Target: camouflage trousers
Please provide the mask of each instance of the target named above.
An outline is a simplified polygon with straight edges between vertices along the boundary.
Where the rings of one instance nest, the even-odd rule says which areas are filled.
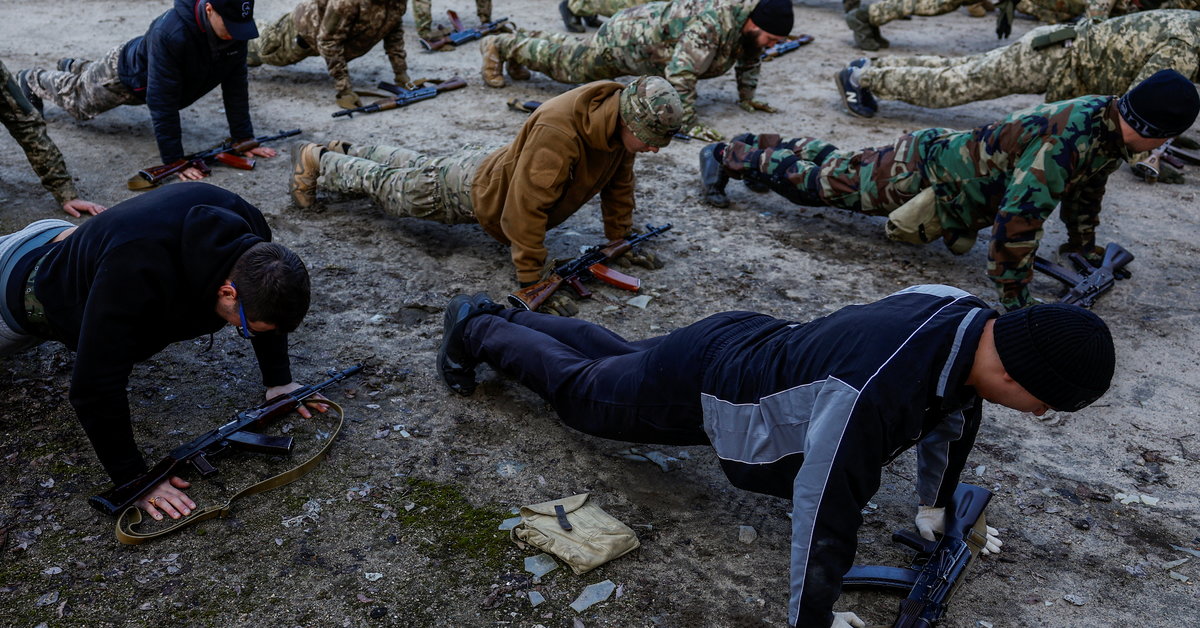
[[[431,0],[413,0],[412,8],[414,21],[419,36],[428,40],[433,32],[432,26],[433,22]],[[492,15],[493,11],[492,0],[476,0],[477,16],[481,24],[492,21]]]
[[[812,138],[796,138],[783,142],[778,134],[740,135],[727,146],[723,159],[724,171],[734,178],[756,180],[767,184],[773,190],[798,204],[833,207],[874,215],[886,215],[931,185],[923,173],[924,145],[942,133],[944,129],[932,128],[900,136],[892,145],[858,150],[839,150],[830,143]]]
[[[568,0],[568,7],[573,14],[580,16],[598,16],[610,17],[621,10],[646,3],[651,0]]]
[[[532,70],[541,72],[560,82],[572,84],[578,84],[604,79],[610,79],[632,73],[619,63],[613,51],[620,50],[623,42],[609,40],[607,22],[592,38],[582,40],[559,33],[548,33],[536,31],[520,31],[516,33],[497,36],[496,43],[502,59],[518,63]]]
[[[937,16],[952,12],[962,6],[973,4],[980,0],[882,0],[868,6],[869,22],[876,27],[904,17],[913,15],[924,16]]]
[[[923,107],[940,108],[996,98],[1011,94],[1044,94],[1055,80],[1065,80],[1070,74],[1070,49],[1060,44],[1037,50],[1032,49],[1033,38],[1062,27],[1052,25],[1035,28],[1012,44],[979,54],[962,57],[918,56],[887,56],[875,59],[860,73],[859,84],[869,90],[879,99],[898,100]]]
[[[271,24],[257,23],[260,36],[247,42],[247,65],[253,67],[265,64],[275,66],[287,66],[319,54],[314,44],[302,43],[297,31],[293,14],[290,11]]]
[[[1052,24],[1064,22],[1084,15],[1088,7],[1088,0],[1020,0],[1016,6],[1017,10],[1035,17],[1040,21]]]
[[[53,194],[60,204],[75,199],[78,195],[61,153],[48,135],[45,122],[20,89],[15,78],[0,61],[0,121],[21,147],[34,170],[40,178],[42,185]]]
[[[54,103],[78,120],[90,120],[99,114],[121,105],[141,105],[145,101],[122,83],[118,74],[118,65],[124,44],[114,48],[101,59],[94,61],[76,59],[69,72],[37,69],[30,72],[28,79],[31,90],[45,101]]]
[[[467,147],[446,156],[432,157],[407,149],[387,146],[355,146],[345,155],[326,150],[320,160],[319,188],[351,195],[367,195],[388,213],[396,216],[420,218],[448,224],[476,223],[471,195],[473,182],[479,165],[495,148]]]

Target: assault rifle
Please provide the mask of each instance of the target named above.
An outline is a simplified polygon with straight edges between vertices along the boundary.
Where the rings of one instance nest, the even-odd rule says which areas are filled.
[[[893,532],[892,540],[916,551],[916,556],[909,567],[853,566],[843,578],[843,588],[873,587],[907,592],[907,598],[900,603],[898,615],[892,628],[910,628],[934,626],[944,616],[950,599],[961,582],[968,566],[986,539],[986,525],[984,513],[992,495],[987,489],[960,482],[946,511],[945,533],[938,541],[928,541],[909,529]]]
[[[793,51],[814,41],[812,36],[805,34],[801,34],[796,37],[767,48],[761,53],[760,58],[763,61],[772,61],[778,57]]]
[[[508,108],[514,111],[529,114],[533,113],[542,103],[541,101],[521,101],[518,97],[507,101]],[[681,132],[678,132],[673,135],[673,139],[678,139],[686,141],[696,140],[701,139]]]
[[[673,226],[669,223],[658,227],[647,225],[644,233],[622,239],[602,247],[593,247],[578,257],[557,266],[547,278],[538,283],[521,289],[506,298],[513,307],[535,311],[564,284],[569,285],[581,298],[588,298],[593,294],[581,283],[585,279],[594,277],[616,287],[635,292],[639,290],[641,283],[639,279],[614,270],[605,265],[631,250],[635,245],[668,231]]]
[[[300,128],[272,135],[266,135],[235,143],[231,138],[212,148],[186,156],[172,163],[141,170],[127,181],[127,188],[134,191],[147,190],[158,186],[168,177],[189,168],[195,168],[207,175],[211,172],[209,165],[215,161],[244,170],[253,170],[256,160],[247,158],[242,154],[265,143],[301,134]]]
[[[1134,260],[1134,255],[1116,243],[1110,243],[1106,246],[1102,263],[1097,267],[1090,263],[1080,253],[1071,253],[1066,256],[1076,268],[1075,272],[1038,256],[1034,257],[1034,268],[1039,271],[1064,283],[1068,288],[1066,294],[1061,297],[1059,302],[1078,305],[1089,309],[1103,293],[1111,289],[1117,279],[1127,279],[1130,275],[1124,267]]]
[[[485,23],[474,29],[468,29],[462,28],[462,24],[455,12],[448,11],[455,30],[444,37],[431,41],[423,39],[419,40],[426,51],[433,52],[439,50],[447,45],[457,46],[467,42],[480,39],[485,36],[504,28],[509,18],[503,17],[493,21]]]
[[[450,91],[462,88],[468,85],[463,78],[457,76],[447,80],[422,79],[412,84],[410,89],[385,82],[380,82],[377,87],[397,95],[393,98],[386,98],[378,100],[371,104],[349,109],[344,109],[332,114],[334,118],[343,116],[350,117],[356,113],[373,113],[403,107],[421,101],[433,98],[442,92]]]
[[[285,436],[267,436],[256,431],[285,416],[304,403],[306,399],[361,370],[361,363],[336,373],[331,371],[329,379],[317,384],[303,387],[268,400],[257,407],[239,412],[234,419],[174,449],[149,471],[136,478],[88,499],[89,503],[100,512],[111,515],[118,515],[145,493],[172,476],[179,475],[184,463],[189,463],[203,478],[219,473],[208,461],[208,457],[219,455],[232,447],[269,454],[289,454],[293,447],[293,438]]]

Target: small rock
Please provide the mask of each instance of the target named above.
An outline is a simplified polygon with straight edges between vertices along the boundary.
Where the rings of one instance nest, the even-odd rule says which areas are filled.
[[[56,575],[62,573],[62,568],[58,567],[51,567],[41,571],[45,575]],[[1184,559],[1185,562],[1188,559]]]
[[[994,628],[992,623],[984,620],[979,620],[976,625],[980,628]]]
[[[1169,576],[1173,579],[1185,583],[1190,583],[1191,578],[1177,571],[1169,571]]]
[[[1162,567],[1165,570],[1172,570],[1177,567],[1182,565],[1190,561],[1190,558],[1184,558],[1168,562],[1163,564]]]
[[[974,471],[976,476],[983,476],[986,471],[986,465],[978,465]],[[985,621],[980,623],[986,623]]]
[[[1076,606],[1082,606],[1086,604],[1087,600],[1080,596],[1073,594],[1066,594],[1062,596],[1064,600]]]
[[[1091,523],[1089,519],[1085,518],[1077,519],[1071,521],[1072,525],[1078,529],[1083,530],[1089,530],[1091,527]]]
[[[504,531],[507,530],[511,530],[517,525],[521,523],[522,517],[519,516],[506,519],[498,526],[498,530]]]
[[[641,309],[645,309],[652,298],[648,295],[640,295],[629,299],[626,302],[627,304]]]
[[[738,531],[738,541],[745,544],[751,544],[757,539],[758,534],[754,527],[746,525],[740,525]]]
[[[365,579],[371,582],[374,582],[379,580],[383,577],[383,573],[370,572],[366,572],[363,574]]]
[[[559,565],[553,556],[544,553],[536,556],[528,557],[524,558],[524,566],[525,570],[533,575],[533,579],[535,583],[540,582],[540,578],[544,575],[556,569]]]
[[[369,614],[371,618],[376,619],[380,619],[386,616],[387,612],[387,608],[380,606],[372,609]]]
[[[1174,545],[1173,544],[1169,546],[1175,550],[1184,552],[1196,557],[1200,557],[1200,550]]]
[[[1161,499],[1147,495],[1140,495],[1141,503],[1150,506],[1154,506],[1158,504]]]
[[[59,598],[59,591],[54,591],[40,596],[36,602],[37,607],[51,605],[57,602]]]
[[[505,460],[497,464],[497,472],[501,477],[510,478],[515,476],[525,468],[524,464],[515,461]]]
[[[580,613],[595,604],[606,601],[613,593],[617,586],[609,580],[586,586],[577,599],[570,604],[571,608]]]
[[[532,607],[535,608],[546,601],[543,595],[537,591],[529,591],[527,595]]]

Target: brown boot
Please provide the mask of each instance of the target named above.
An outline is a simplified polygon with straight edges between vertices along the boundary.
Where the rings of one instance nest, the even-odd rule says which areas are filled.
[[[292,199],[299,208],[304,209],[311,208],[316,202],[317,185],[316,180],[320,173],[320,155],[325,150],[322,145],[313,143],[297,144],[293,145],[291,160],[293,173],[290,178],[289,193]]]
[[[967,8],[967,12],[970,17],[977,18],[987,17],[987,9],[983,5],[983,3],[976,3],[968,6]]]
[[[498,42],[500,36],[482,38],[480,48],[482,58],[481,75],[484,81],[488,86],[496,88],[503,88],[506,84],[503,74],[503,60]]]

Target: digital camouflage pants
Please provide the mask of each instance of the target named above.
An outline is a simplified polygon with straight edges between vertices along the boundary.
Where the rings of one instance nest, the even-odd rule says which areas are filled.
[[[247,66],[254,67],[264,64],[276,66],[292,65],[309,57],[320,55],[315,46],[311,44],[304,45],[300,44],[293,14],[289,11],[272,24],[258,23],[259,37],[247,41]]]
[[[320,159],[319,188],[351,195],[367,195],[388,213],[396,216],[420,218],[448,224],[477,223],[471,197],[472,185],[479,165],[495,148],[467,147],[446,156],[432,157],[407,149],[387,146],[356,146],[345,155],[327,150]]]
[[[962,6],[973,4],[980,0],[882,0],[868,6],[869,22],[876,27],[904,17],[913,15],[922,16],[937,16],[952,12]]]
[[[121,82],[118,72],[118,65],[124,44],[109,51],[104,57],[95,61],[76,59],[69,72],[38,69],[31,71],[28,78],[30,89],[44,101],[54,103],[78,120],[90,120],[99,114],[121,105],[134,105],[143,104],[143,100]]]
[[[52,193],[60,204],[74,199],[78,196],[62,155],[47,133],[45,121],[21,91],[14,77],[0,61],[0,121],[21,147],[34,170],[39,176],[43,186]]]
[[[525,31],[497,36],[496,43],[502,59],[521,64],[532,70],[544,73],[553,79],[564,83],[577,84],[598,80],[615,78],[629,73],[614,57],[614,51],[622,50],[623,42],[611,41],[606,28],[602,28],[590,39],[578,39],[559,33],[548,33],[536,31]]]
[[[1052,82],[1068,75],[1070,49],[1060,44],[1037,50],[1032,49],[1032,40],[1044,33],[1062,28],[1058,26],[1044,26],[1032,30],[1012,44],[983,53],[962,57],[920,56],[887,56],[872,60],[871,65],[863,70],[859,79],[860,85],[881,99],[898,100],[923,107],[942,108],[1014,94],[1041,94],[1048,90]]]

